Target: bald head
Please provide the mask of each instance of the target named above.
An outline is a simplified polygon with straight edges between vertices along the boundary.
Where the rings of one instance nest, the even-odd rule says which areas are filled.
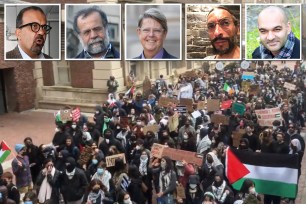
[[[264,8],[260,13],[258,17],[258,22],[260,18],[261,19],[264,20],[265,18],[266,20],[267,16],[272,16],[276,15],[280,17],[281,17],[284,22],[284,23],[288,23],[288,21],[289,21],[287,16],[285,12],[281,7],[275,6],[271,6]],[[263,17],[264,19],[262,19]]]

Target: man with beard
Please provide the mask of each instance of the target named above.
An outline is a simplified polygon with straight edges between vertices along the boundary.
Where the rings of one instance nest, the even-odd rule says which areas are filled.
[[[113,58],[120,59],[120,54],[113,46],[110,42],[108,28],[108,22],[106,14],[101,10],[97,7],[91,7],[89,8],[83,9],[78,12],[74,18],[74,23],[73,25],[74,29],[78,34],[80,40],[84,48],[82,52],[78,54],[75,58],[79,58],[90,59],[94,58],[97,59],[106,59]]]
[[[217,6],[219,7],[214,8],[208,13],[207,18],[207,30],[215,55],[208,56],[204,59],[241,59],[240,52],[240,47],[236,44],[236,39],[239,34],[240,30],[240,26],[239,21],[235,16],[232,11],[227,8],[222,6]]]
[[[51,57],[43,53],[42,54],[42,49],[45,43],[46,37],[52,28],[51,26],[47,25],[47,21],[46,16],[41,8],[36,6],[31,6],[25,8],[21,10],[17,16],[16,21],[16,29],[15,34],[17,38],[18,44],[14,49],[6,53],[6,59],[51,59]]]
[[[275,6],[270,6],[263,9],[260,13],[258,17],[258,25],[259,35],[261,43],[259,47],[256,48],[252,54],[253,59],[300,59],[300,41],[294,35],[291,28],[291,25],[285,12],[281,7]]]

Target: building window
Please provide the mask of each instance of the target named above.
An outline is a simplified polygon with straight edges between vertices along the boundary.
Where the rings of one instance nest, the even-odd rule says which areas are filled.
[[[62,86],[70,86],[71,84],[70,64],[70,62],[65,60],[59,60],[61,61],[53,61],[54,77],[55,85]],[[63,57],[61,58],[63,59]]]

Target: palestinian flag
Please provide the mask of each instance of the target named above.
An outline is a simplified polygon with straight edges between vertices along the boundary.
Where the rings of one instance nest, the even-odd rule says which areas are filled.
[[[6,141],[2,141],[0,147],[0,163],[3,163],[8,156],[10,155],[11,151],[11,150],[5,142]]]
[[[228,148],[226,152],[226,175],[230,183],[236,190],[240,190],[243,183],[245,179],[252,179],[255,183],[256,192],[263,194],[273,195],[278,196],[289,198],[295,198],[297,194],[298,174],[298,166],[299,164],[297,155],[292,155],[260,153],[249,152],[238,150],[232,148]]]
[[[125,94],[126,95],[133,95],[135,90],[134,84]]]

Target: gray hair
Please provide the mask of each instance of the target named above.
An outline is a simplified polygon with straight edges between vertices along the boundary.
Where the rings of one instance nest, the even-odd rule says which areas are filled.
[[[146,10],[145,13],[140,15],[139,17],[138,24],[138,28],[141,28],[143,19],[150,18],[154,19],[155,20],[159,23],[160,23],[163,29],[167,32],[168,30],[167,21],[166,17],[159,9],[155,8],[150,8]]]

